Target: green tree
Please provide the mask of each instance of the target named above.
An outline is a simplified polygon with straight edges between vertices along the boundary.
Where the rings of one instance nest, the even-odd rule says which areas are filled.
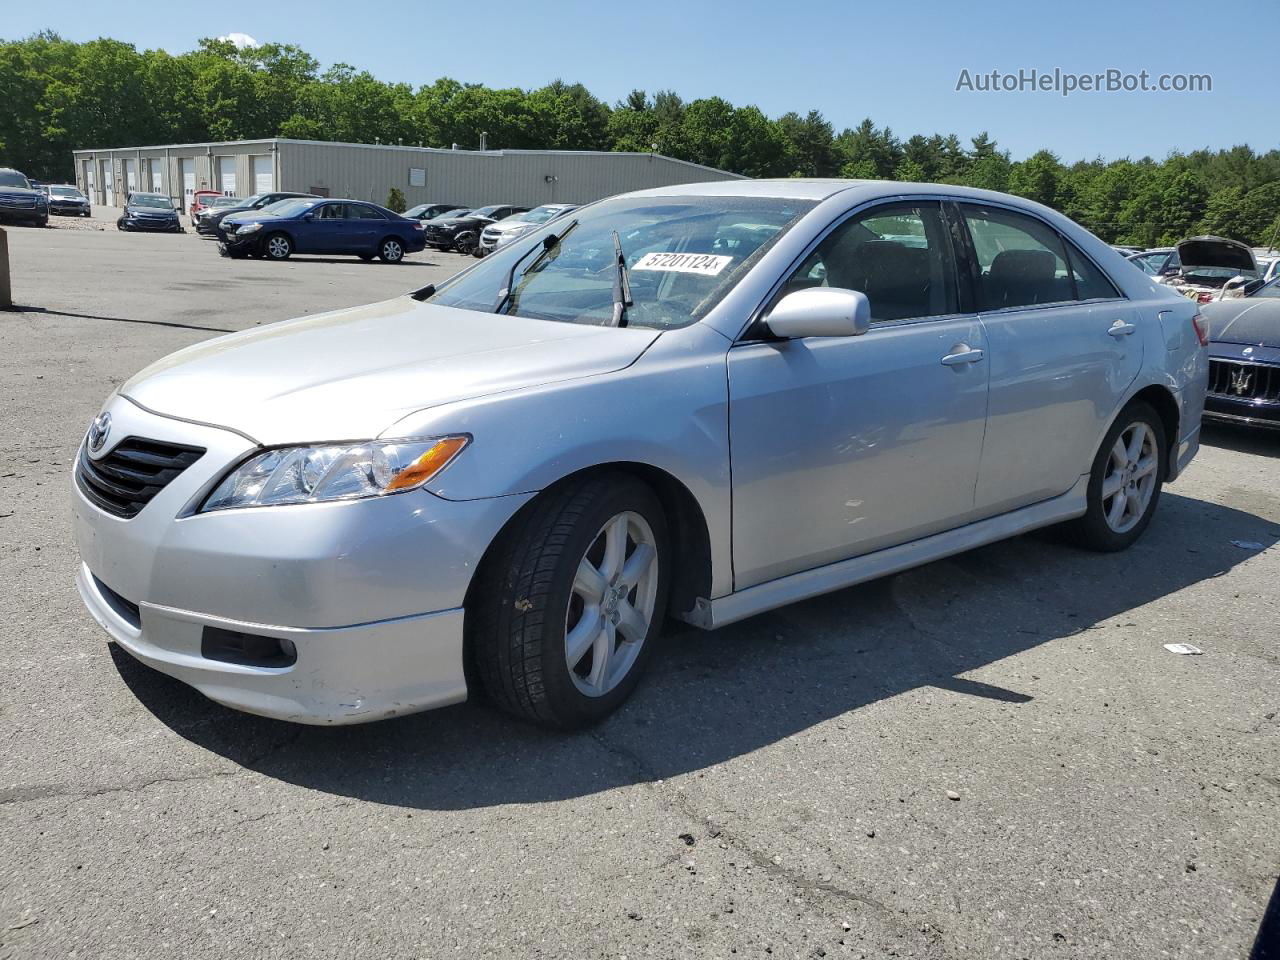
[[[385,205],[387,208],[397,213],[403,213],[406,208],[406,201],[403,192],[397,187],[390,187]]]

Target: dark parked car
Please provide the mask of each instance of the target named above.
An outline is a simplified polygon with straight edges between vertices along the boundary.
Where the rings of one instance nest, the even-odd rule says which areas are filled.
[[[302,198],[282,201],[263,210],[228,215],[221,224],[227,239],[219,248],[231,257],[260,256],[275,260],[285,260],[294,253],[355,255],[367,261],[377,257],[388,263],[397,263],[407,254],[424,248],[423,224],[371,203],[357,201]]]
[[[38,189],[33,187],[27,177],[19,171],[9,168],[0,168],[0,221],[16,221],[43,227],[47,225],[49,213],[48,198]]]
[[[51,185],[46,188],[50,214],[82,216],[87,218],[91,213],[91,204],[89,198],[73,185]]]
[[[227,216],[234,213],[250,212],[262,209],[282,200],[306,198],[315,198],[315,194],[276,191],[257,194],[243,199],[235,198],[233,203],[222,205],[207,206],[198,217],[196,223],[197,231],[201,236],[225,240],[221,227],[222,220]]]
[[[457,204],[429,203],[431,204],[420,204],[409,209],[403,214],[406,218],[427,221],[446,215],[458,215],[462,212],[468,212],[470,208],[464,207]]]
[[[1210,322],[1210,375],[1204,416],[1209,419],[1280,429],[1280,277],[1262,285],[1248,284],[1246,296],[1212,301],[1201,306],[1202,315]]]
[[[489,205],[471,211],[465,215],[450,217],[440,217],[426,224],[425,235],[427,244],[443,251],[453,250],[470,254],[479,241],[481,231],[490,224],[515,214],[526,212],[530,208],[510,205]]]
[[[123,214],[117,220],[118,229],[124,231],[135,231],[184,232],[179,220],[179,215],[170,198],[164,194],[135,192],[129,195]]]

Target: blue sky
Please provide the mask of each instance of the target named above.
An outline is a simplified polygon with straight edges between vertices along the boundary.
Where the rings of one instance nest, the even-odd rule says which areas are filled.
[[[1276,75],[1278,11],[1274,0],[1237,0],[1225,6],[1176,0],[1153,4],[1069,0],[1051,5],[1027,0],[966,3],[814,0],[798,3],[703,0],[670,3],[564,0],[466,2],[353,0],[183,2],[137,6],[63,0],[58,4],[8,3],[0,34],[10,39],[48,28],[77,41],[103,35],[176,53],[192,48],[199,36],[242,32],[258,39],[299,43],[326,64],[343,60],[385,79],[422,84],[444,75],[494,86],[537,87],[557,77],[580,82],[611,103],[633,88],[675,90],[687,99],[718,94],[739,105],[755,103],[770,115],[819,108],[838,130],[868,117],[900,134],[954,132],[965,139],[985,129],[1017,158],[1046,146],[1067,159],[1163,156],[1169,151],[1248,143],[1260,151],[1280,146]],[[1108,70],[1211,75],[1212,93],[980,93],[955,90],[961,71],[1016,73],[1020,68],[1088,73]]]

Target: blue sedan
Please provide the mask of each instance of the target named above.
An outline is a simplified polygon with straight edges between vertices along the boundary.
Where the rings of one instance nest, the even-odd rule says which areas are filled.
[[[408,253],[421,251],[425,246],[423,225],[372,203],[318,198],[286,199],[259,210],[227,216],[222,223],[227,238],[219,249],[229,257],[261,256],[273,260],[286,260],[294,253],[354,255],[368,261],[377,257],[387,263],[397,263]]]

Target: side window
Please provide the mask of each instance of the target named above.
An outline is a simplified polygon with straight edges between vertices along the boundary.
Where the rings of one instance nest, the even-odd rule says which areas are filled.
[[[950,242],[938,202],[922,201],[880,205],[856,215],[829,234],[786,281],[779,296],[806,288],[824,286],[858,290],[868,295],[873,323],[931,316],[944,316],[958,312],[955,270]]]
[[[1104,299],[1113,299],[1121,296],[1105,273],[1091,261],[1069,241],[1065,241],[1075,286],[1076,300]]]
[[[343,219],[346,205],[342,204],[331,203],[324,205],[321,211],[319,219],[324,220],[338,220]]]
[[[386,218],[382,213],[374,208],[361,205],[351,205],[349,208],[349,218],[357,219],[376,220],[385,220]]]
[[[980,271],[979,294],[979,310],[989,310],[1072,301],[1075,297],[1073,281],[1069,273],[1062,239],[1054,230],[1034,218],[1002,209],[963,204],[962,211],[972,239]]]

